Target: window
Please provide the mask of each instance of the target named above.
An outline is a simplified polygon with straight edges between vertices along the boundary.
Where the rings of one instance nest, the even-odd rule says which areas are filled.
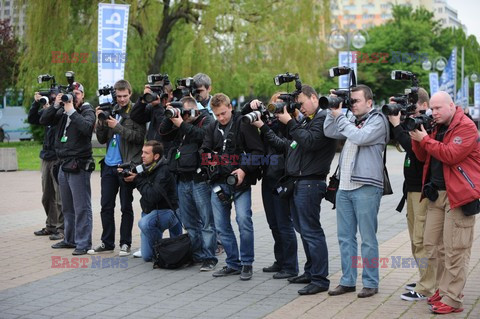
[[[10,10],[9,9],[5,9],[4,11],[4,15],[7,16],[11,15],[10,14]]]
[[[443,8],[439,8],[437,9],[438,13],[442,13],[443,12]]]

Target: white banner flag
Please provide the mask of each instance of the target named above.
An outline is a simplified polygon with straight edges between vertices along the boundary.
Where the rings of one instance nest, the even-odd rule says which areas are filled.
[[[339,62],[338,66],[345,66],[349,67],[354,70],[357,79],[358,81],[357,70],[356,56],[357,52],[355,51],[339,51],[339,56],[338,54]],[[350,83],[348,83],[348,79],[349,75],[341,75],[343,76],[339,76],[339,88],[345,88],[345,89],[350,87]],[[355,55],[355,59],[351,58]]]
[[[113,86],[116,81],[124,78],[124,71],[126,60],[126,51],[128,24],[129,5],[109,4],[99,3],[98,18],[98,50],[97,54],[98,68],[98,86],[101,88],[107,85]]]

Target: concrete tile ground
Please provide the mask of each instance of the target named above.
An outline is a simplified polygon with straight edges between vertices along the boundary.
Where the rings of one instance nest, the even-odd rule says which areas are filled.
[[[0,318],[243,318],[433,318],[424,302],[411,303],[403,301],[399,298],[405,284],[414,281],[418,270],[411,268],[381,268],[380,293],[371,298],[358,299],[354,293],[330,298],[325,292],[314,296],[299,297],[297,291],[302,285],[289,284],[283,280],[273,280],[270,274],[262,273],[261,268],[270,265],[273,260],[273,241],[265,219],[258,184],[253,191],[253,202],[256,258],[253,279],[243,283],[238,277],[224,278],[213,278],[210,273],[200,273],[198,266],[177,270],[153,270],[151,264],[130,257],[125,260],[118,260],[118,249],[112,254],[101,255],[102,261],[92,262],[92,257],[85,257],[85,268],[52,268],[52,258],[66,258],[73,262],[70,250],[54,250],[49,247],[53,243],[47,238],[34,236],[33,231],[42,228],[45,216],[40,201],[41,195],[40,172],[10,172],[0,174],[0,294]],[[401,256],[405,258],[411,257],[405,214],[396,212],[395,208],[401,195],[403,155],[391,148],[388,155],[388,166],[395,194],[383,197],[379,217],[379,231],[380,253],[382,257]],[[480,242],[477,223],[475,240],[470,263],[470,271],[465,291],[465,312],[441,318],[480,318],[480,265]],[[327,237],[331,285],[336,286],[341,275],[338,246],[336,235],[336,217],[330,203],[324,202],[322,206],[321,221]],[[98,243],[101,234],[100,211],[100,184],[98,172],[92,175],[92,201],[94,212],[94,245]],[[133,249],[139,248],[139,231],[135,224],[133,235]],[[140,215],[139,194],[135,194],[134,208],[137,222]],[[301,265],[306,261],[300,244],[299,255]],[[223,266],[225,255],[221,255],[218,268]],[[121,214],[117,208],[117,230]]]

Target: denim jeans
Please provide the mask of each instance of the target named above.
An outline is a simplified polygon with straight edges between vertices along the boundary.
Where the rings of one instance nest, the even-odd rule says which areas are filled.
[[[58,176],[60,193],[62,202],[62,206],[64,218],[64,241],[69,244],[75,244],[77,249],[83,249],[87,250],[91,249],[92,243],[92,218],[91,195],[91,189],[90,182],[91,172],[87,172],[83,170],[77,173],[66,173],[60,168]]]
[[[240,254],[238,247],[236,238],[231,223],[231,212],[232,204],[222,202],[212,190],[211,195],[211,200],[213,211],[216,230],[218,231],[223,246],[227,255],[226,262],[227,266],[237,270],[241,269],[242,265],[252,265],[254,260],[254,232],[252,219],[251,200],[251,187],[242,191],[237,191],[233,192],[233,201],[235,205],[236,217],[236,221],[238,225],[240,236]],[[222,184],[214,183],[213,187],[220,186],[229,198],[232,194],[232,189],[226,184]]]
[[[298,180],[295,185],[294,193],[290,203],[290,210],[292,214],[293,222],[296,231],[300,233],[307,260],[304,267],[306,276],[311,278],[311,282],[318,286],[328,288],[330,283],[328,276],[328,251],[324,232],[321,226],[320,219],[320,205],[326,191],[326,183],[322,180]]]
[[[378,224],[377,216],[383,191],[381,188],[369,185],[365,185],[355,190],[343,190],[339,189],[336,196],[337,216],[337,229],[341,258],[342,272],[343,274],[340,281],[340,285],[351,287],[356,286],[358,258],[357,245],[357,225],[359,230],[362,242],[361,245],[361,254],[363,270],[362,275],[362,283],[365,288],[378,288],[379,280],[378,260],[375,267],[375,261],[379,258],[378,244],[376,235]]]
[[[274,255],[277,263],[281,268],[281,270],[292,274],[298,274],[297,241],[293,225],[289,207],[289,202],[285,199],[281,199],[278,195],[274,195],[271,191],[275,188],[276,182],[274,180],[264,177],[262,181],[262,195],[263,205],[265,210],[266,218],[274,240]]]
[[[133,198],[133,191],[135,187],[135,183],[127,183],[117,174],[117,167],[110,166],[103,164],[101,174],[101,217],[103,232],[102,230],[101,240],[107,249],[113,249],[115,246],[115,221],[114,217],[115,213],[115,205],[117,193],[120,192],[120,203],[122,215],[121,217],[120,232],[120,246],[124,244],[131,246],[132,240],[132,233],[134,218],[134,214],[132,206]]]
[[[215,255],[216,245],[216,232],[214,222],[212,207],[210,199],[211,189],[209,185],[205,182],[198,183],[191,180],[189,181],[178,181],[179,212],[179,216],[191,239],[193,247],[193,257],[195,261],[200,261],[211,260],[218,261]]]
[[[138,223],[138,225],[141,230],[141,250],[142,258],[146,261],[152,261],[153,255],[154,254],[153,247],[156,241],[162,239],[163,233],[166,229],[172,228],[180,224],[177,218],[172,211],[173,210],[166,209],[162,210],[154,210],[147,214],[142,211],[142,217]]]

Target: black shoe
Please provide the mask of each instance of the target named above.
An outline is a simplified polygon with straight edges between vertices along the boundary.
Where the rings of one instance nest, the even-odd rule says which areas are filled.
[[[276,263],[278,262],[274,262],[271,266],[262,268],[263,272],[275,272],[273,273],[279,272],[281,271],[281,267]]]
[[[250,265],[243,265],[242,268],[240,276],[241,281],[242,280],[249,280],[252,278],[253,272],[253,267]]]
[[[298,293],[301,295],[309,295],[316,294],[321,292],[328,291],[328,287],[322,287],[311,283],[305,287],[299,290]]]
[[[217,261],[213,260],[205,260],[202,265],[200,269],[200,271],[210,271],[214,270],[217,264]]]
[[[62,241],[56,243],[51,246],[51,247],[55,249],[66,248],[76,248],[76,245],[72,244],[70,244],[66,243],[63,239]]]
[[[347,286],[339,285],[334,289],[329,291],[328,294],[331,296],[335,296],[344,294],[350,292],[354,292],[356,291],[356,287],[355,286],[351,287]]]
[[[83,255],[87,254],[87,250],[85,249],[75,249],[72,253],[72,255]]]
[[[364,286],[360,292],[359,294],[358,292],[358,297],[361,298],[365,298],[370,297],[377,293],[378,293],[378,288],[365,288]]]
[[[289,273],[285,271],[282,271],[278,272],[273,275],[273,279],[285,279],[297,276],[297,274],[295,274]]]
[[[39,236],[45,236],[53,234],[54,233],[50,231],[45,228],[40,229],[42,230],[36,231],[35,230],[34,235]]]
[[[64,239],[64,234],[63,234],[59,232],[56,233],[49,236],[50,241],[51,240],[60,240]]]
[[[302,275],[289,278],[288,279],[289,282],[291,283],[308,284],[311,282],[311,278],[307,277],[306,273],[302,274]]]
[[[217,271],[212,274],[213,277],[221,277],[233,275],[238,275],[241,273],[240,270],[238,270],[231,268],[227,266],[224,266],[222,269]]]

